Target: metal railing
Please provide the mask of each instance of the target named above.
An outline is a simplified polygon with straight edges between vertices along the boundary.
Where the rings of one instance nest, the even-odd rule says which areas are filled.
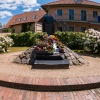
[[[97,17],[93,17],[93,15],[87,15],[89,14],[85,15],[87,16],[75,13],[74,15],[70,15],[66,13],[66,14],[59,15],[56,13],[49,13],[52,17],[53,15],[53,18],[57,21],[69,21],[82,22],[89,22],[100,23],[98,20],[98,15]]]

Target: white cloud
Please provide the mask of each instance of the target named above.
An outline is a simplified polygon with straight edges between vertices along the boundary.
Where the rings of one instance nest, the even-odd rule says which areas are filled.
[[[11,12],[7,11],[0,11],[0,18],[4,18],[8,16],[13,16],[13,14]]]
[[[17,8],[16,4],[15,7],[13,3],[13,5],[9,3],[10,4],[4,3],[1,5],[0,6],[1,10],[4,9],[12,10],[16,10]]]
[[[37,0],[0,0],[0,9],[14,10],[18,9],[16,8],[20,6],[24,9],[23,11],[27,11],[26,10],[28,11],[30,11],[35,7],[41,5],[37,3]]]
[[[32,10],[32,8],[26,8],[28,9],[24,9],[23,12],[28,12]]]
[[[23,12],[32,11],[34,7],[39,6],[41,5],[37,3],[37,0],[0,0],[0,18],[4,18],[8,16],[12,16],[12,12],[11,14],[10,10],[15,10],[19,7],[22,7],[23,9],[22,8]],[[9,11],[8,12],[8,10],[9,10]]]

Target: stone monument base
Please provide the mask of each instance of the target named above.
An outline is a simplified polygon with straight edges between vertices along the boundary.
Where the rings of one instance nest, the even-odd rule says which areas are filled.
[[[35,60],[34,65],[32,65],[32,69],[68,69],[69,67],[69,61],[67,60]]]

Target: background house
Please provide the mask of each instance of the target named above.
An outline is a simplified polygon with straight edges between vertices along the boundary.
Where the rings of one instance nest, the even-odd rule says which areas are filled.
[[[83,32],[87,29],[92,28],[97,30],[100,31],[100,3],[98,3],[88,0],[56,0],[58,1],[51,2],[47,4],[40,6],[44,9],[32,12],[25,12],[25,13],[13,16],[10,21],[9,21],[5,27],[6,28],[10,27],[13,31],[13,32],[20,33],[21,31],[23,32],[28,30],[36,32],[42,32],[40,31],[46,32],[50,34],[51,34],[56,31],[72,31]]]
[[[42,5],[42,7],[48,14],[49,15],[53,16],[53,17],[55,20],[55,31],[59,30],[62,31],[82,31],[82,32],[89,28],[92,28],[97,30],[100,31],[100,3],[98,3],[88,0],[58,0],[44,5]]]
[[[5,28],[10,28],[14,31],[12,32],[18,33],[27,31],[31,30],[29,31],[40,32],[42,31],[42,20],[43,16],[47,13],[43,10],[37,10],[39,11],[29,12],[24,12],[26,13],[16,15],[11,18],[10,21],[6,24]]]

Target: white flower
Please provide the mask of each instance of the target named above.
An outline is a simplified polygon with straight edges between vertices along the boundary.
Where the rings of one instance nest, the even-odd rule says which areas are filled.
[[[13,41],[10,37],[0,36],[0,51],[1,51],[5,52],[5,48],[6,48],[12,45],[13,43]]]

